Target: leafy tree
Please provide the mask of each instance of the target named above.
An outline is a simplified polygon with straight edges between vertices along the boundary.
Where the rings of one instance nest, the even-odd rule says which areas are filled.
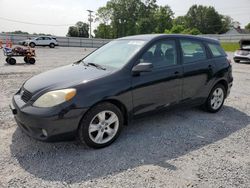
[[[245,29],[250,30],[250,23],[248,23],[245,27]]]
[[[181,25],[186,26],[187,25],[186,22],[186,17],[184,16],[180,16],[176,17],[173,21],[173,24],[176,25]]]
[[[79,31],[77,27],[75,26],[70,26],[68,30],[68,32],[67,36],[70,37],[79,37]]]
[[[157,8],[156,0],[148,0],[141,4],[139,12],[139,19],[138,19],[136,24],[137,26],[137,33],[140,34],[153,33],[156,27],[156,21],[154,15],[155,17],[155,11]]]
[[[109,25],[107,25],[103,23],[99,24],[99,25],[96,30],[94,30],[95,37],[97,38],[101,38],[112,39],[113,37],[113,31],[111,26]]]
[[[182,25],[175,25],[169,30],[165,30],[165,32],[163,33],[170,34],[186,34],[197,35],[202,33],[197,29],[195,28],[189,29],[191,28],[184,29],[186,28]]]
[[[98,20],[100,20],[102,24],[111,25],[108,27],[113,34],[114,39],[115,38],[130,35],[138,34],[151,33],[162,33],[166,29],[170,29],[172,26],[173,13],[169,6],[159,6],[156,4],[156,0],[125,0],[127,1],[121,0],[111,0],[107,2],[106,6],[102,7],[98,9],[97,14]],[[99,28],[97,28],[96,33],[103,33],[103,31],[97,31],[100,29],[104,30],[105,27],[103,25]],[[104,35],[108,36],[107,34]]]
[[[234,22],[233,23],[233,19],[229,16],[227,16],[221,15],[222,25],[222,27],[220,33],[225,33],[232,27]]]
[[[75,26],[71,26],[69,27],[67,36],[72,37],[81,37],[88,38],[89,36],[89,25],[86,23],[80,21],[78,22],[77,22]]]
[[[173,24],[172,25],[173,21],[173,17],[174,13],[173,12],[169,6],[161,6],[157,8],[155,12],[156,25],[155,32],[158,33],[162,33],[166,30],[164,29],[171,29]]]
[[[186,17],[187,27],[190,28],[197,28],[201,33],[208,34],[212,34],[221,33],[221,32],[223,28],[222,18],[220,14],[213,8],[215,7],[208,6],[210,7],[199,5],[194,5],[191,7],[190,8],[185,17]]]
[[[28,35],[30,33],[26,32],[23,31],[19,30],[17,30],[19,31],[7,32],[3,32],[1,33],[14,34],[21,34]]]
[[[197,28],[193,28],[191,29],[186,29],[181,32],[184,34],[197,35],[202,34]]]

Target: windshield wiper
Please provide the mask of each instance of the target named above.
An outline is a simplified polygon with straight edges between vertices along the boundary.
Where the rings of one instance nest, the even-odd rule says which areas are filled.
[[[90,65],[103,70],[106,70],[106,68],[98,64],[94,63],[87,63],[87,65]]]
[[[98,64],[94,63],[87,63],[82,60],[84,59],[81,59],[77,61],[72,64],[78,64],[83,63],[84,66],[90,66],[90,65],[103,70],[106,70],[106,68]]]
[[[73,63],[74,64],[78,64],[83,63],[83,65],[88,66],[89,66],[87,62],[86,64],[83,60],[85,58],[81,59]]]

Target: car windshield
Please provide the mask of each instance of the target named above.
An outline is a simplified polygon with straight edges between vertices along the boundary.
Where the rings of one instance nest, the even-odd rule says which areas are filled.
[[[88,56],[83,60],[86,63],[92,63],[97,64],[103,66],[108,66],[114,68],[120,68],[124,66],[129,61],[131,57],[137,53],[142,47],[145,43],[145,41],[141,40],[127,40],[123,39],[125,40],[118,40],[112,41],[100,48]]]

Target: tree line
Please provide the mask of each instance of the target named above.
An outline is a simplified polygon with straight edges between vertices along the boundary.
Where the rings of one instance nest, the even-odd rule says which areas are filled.
[[[216,11],[214,7],[210,6],[194,5],[190,7],[187,13],[183,16],[174,17],[174,13],[168,5],[162,6],[157,5],[156,0],[109,0],[106,5],[98,9],[96,15],[96,21],[100,23],[94,31],[94,33],[96,38],[109,38],[107,39],[117,38],[125,36],[139,34],[162,33],[180,33],[197,35],[198,34],[221,34],[227,32],[233,24],[234,22],[232,18],[221,14]],[[89,24],[81,22],[81,25],[79,23],[69,28],[67,36],[73,36],[88,37]]]

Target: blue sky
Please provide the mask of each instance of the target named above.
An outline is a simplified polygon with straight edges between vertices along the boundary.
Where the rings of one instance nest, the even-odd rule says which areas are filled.
[[[0,31],[8,31],[21,30],[26,31],[32,33],[34,32],[39,33],[50,33],[55,35],[64,36],[67,34],[68,25],[73,24],[80,20],[87,22],[88,12],[85,10],[90,9],[96,11],[100,6],[104,6],[108,0],[0,0],[0,18],[5,18],[27,22],[37,23],[41,24],[62,25],[64,26],[51,26],[33,25],[18,23],[11,22],[4,20],[0,19]],[[240,22],[243,27],[250,22],[250,15],[249,11],[250,7],[250,0],[157,0],[158,5],[169,5],[175,13],[175,16],[184,15],[192,4],[210,5],[215,7],[218,12],[222,14],[229,15],[235,20]],[[95,28],[98,23],[94,23]]]

